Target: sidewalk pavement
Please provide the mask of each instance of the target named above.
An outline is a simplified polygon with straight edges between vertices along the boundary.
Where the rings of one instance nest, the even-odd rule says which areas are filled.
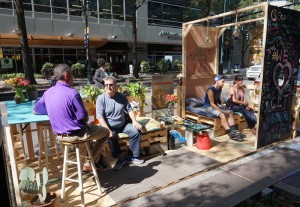
[[[167,187],[149,193],[144,196],[140,196],[127,202],[119,202],[115,206],[131,207],[140,206],[146,207],[167,206],[177,207],[175,206],[193,206],[220,207],[235,206],[245,200],[269,187],[286,195],[294,196],[293,198],[300,201],[300,161],[299,157],[300,145],[300,137],[283,142],[278,145],[264,149],[253,154],[217,167],[194,176],[191,176]],[[169,176],[172,176],[173,172],[169,172]]]

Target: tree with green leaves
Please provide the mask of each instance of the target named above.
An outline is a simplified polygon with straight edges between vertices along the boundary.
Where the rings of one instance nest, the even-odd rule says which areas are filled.
[[[137,28],[136,24],[137,18],[136,12],[145,2],[145,0],[132,0],[132,30],[133,44],[132,48],[133,60],[133,74],[134,78],[139,78],[139,76],[138,72],[139,72],[137,64]]]
[[[22,0],[13,0],[13,2],[15,6],[17,17],[18,24],[20,35],[20,40],[22,56],[23,66],[24,71],[25,75],[25,78],[29,80],[31,84],[37,84],[37,83],[34,76],[34,72],[32,66],[32,60],[30,55],[29,54],[29,46],[28,42],[26,25],[25,20],[24,9],[23,5]]]

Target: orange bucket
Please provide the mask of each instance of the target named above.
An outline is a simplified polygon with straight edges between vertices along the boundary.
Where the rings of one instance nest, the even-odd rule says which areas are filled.
[[[211,147],[210,142],[210,138],[208,134],[209,133],[201,133],[203,134],[199,134],[197,137],[197,142],[196,147],[201,150],[209,150]]]

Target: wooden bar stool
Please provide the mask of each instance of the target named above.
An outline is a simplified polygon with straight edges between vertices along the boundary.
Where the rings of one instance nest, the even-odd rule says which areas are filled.
[[[84,194],[82,175],[82,165],[80,159],[80,157],[88,158],[89,159],[92,166],[93,172],[97,186],[101,194],[103,192],[102,191],[99,179],[94,162],[94,159],[93,159],[91,150],[89,145],[89,141],[80,141],[76,142],[61,142],[64,147],[64,151],[63,172],[62,181],[61,198],[63,202],[65,195],[65,191],[66,181],[76,182],[79,184],[81,200],[81,204],[85,207]],[[76,164],[77,166],[77,172],[74,173],[68,176],[68,165],[71,164]],[[84,144],[87,150],[88,154],[88,156],[80,155],[79,146],[79,144]],[[75,147],[75,151],[76,157],[75,155],[75,160],[71,160],[69,157],[69,148],[72,148],[70,147]],[[78,180],[74,179],[71,178],[75,176],[78,175]]]
[[[39,144],[39,150],[38,165],[40,168],[42,154],[44,154],[45,158],[45,165],[48,170],[48,160],[49,154],[48,150],[51,150],[51,154],[54,154],[54,148],[58,159],[60,158],[59,156],[59,152],[55,137],[52,130],[50,122],[38,122],[37,125],[38,140]],[[48,148],[48,142],[50,142],[50,148]]]

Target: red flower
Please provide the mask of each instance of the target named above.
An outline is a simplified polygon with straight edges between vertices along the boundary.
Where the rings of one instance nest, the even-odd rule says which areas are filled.
[[[178,99],[177,95],[173,94],[166,94],[165,96],[166,104],[170,105],[168,106],[170,107],[175,105]]]

